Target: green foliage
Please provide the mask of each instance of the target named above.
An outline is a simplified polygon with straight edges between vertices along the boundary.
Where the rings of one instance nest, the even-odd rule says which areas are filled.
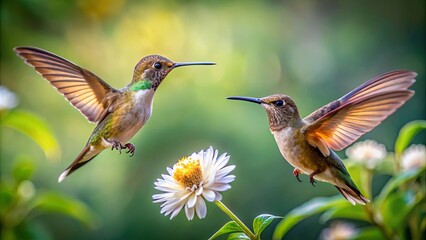
[[[349,203],[344,199],[339,196],[330,198],[326,198],[322,197],[313,199],[294,209],[284,216],[283,220],[278,224],[275,230],[273,235],[273,239],[281,239],[294,225],[298,223],[302,220],[313,215],[323,212],[327,210],[335,207],[344,208],[348,207]]]
[[[335,219],[360,220],[372,224],[372,226],[366,228],[358,229],[355,235],[350,238],[355,239],[393,239],[397,238],[402,239],[406,238],[406,228],[410,229],[410,236],[414,239],[422,239],[426,227],[423,223],[426,219],[426,213],[424,210],[426,206],[425,198],[426,192],[424,179],[426,179],[426,167],[402,171],[389,171],[388,163],[383,163],[372,171],[360,164],[349,161],[348,170],[356,183],[360,185],[362,190],[370,194],[372,175],[374,172],[389,173],[393,175],[383,188],[378,196],[371,202],[364,206],[360,205],[351,206],[340,196],[325,198],[319,198],[313,199],[298,207],[289,212],[277,226],[274,233],[274,239],[282,239],[287,232],[296,224],[312,215],[322,213],[320,220],[326,222]],[[397,155],[401,155],[403,151],[409,144],[417,132],[425,129],[425,121],[415,121],[409,123],[402,128],[396,142]],[[392,158],[397,161],[401,161],[397,156],[384,158],[384,162],[390,162]]]
[[[378,240],[382,240],[387,239],[383,235],[378,228],[374,227],[366,227],[364,228],[358,229],[358,232],[350,239],[353,240],[366,240],[371,239]]]
[[[87,206],[78,200],[66,196],[60,193],[49,191],[38,190],[31,180],[32,174],[34,170],[34,165],[30,158],[16,162],[13,172],[13,179],[3,175],[0,182],[0,215],[2,230],[2,239],[19,239],[22,232],[26,232],[31,235],[27,238],[35,238],[38,233],[42,231],[46,234],[45,228],[38,223],[36,216],[51,213],[56,213],[73,218],[90,227],[94,227],[94,219],[93,214]]]
[[[2,175],[0,182],[0,209],[1,231],[1,238],[6,240],[21,239],[47,239],[52,238],[44,226],[38,222],[36,216],[51,213],[57,213],[77,220],[89,227],[94,227],[94,217],[92,212],[85,204],[80,201],[59,193],[52,191],[44,191],[37,188],[32,180],[36,168],[33,157],[23,155],[13,160],[15,165],[9,175]],[[24,111],[16,110],[5,114],[0,122],[0,127],[10,127],[20,132],[24,133],[35,141],[45,152],[47,156],[54,157],[58,157],[59,152],[59,148],[56,140],[50,132],[46,123],[35,115]]]
[[[221,228],[213,235],[208,239],[212,239],[211,240],[223,235],[229,234],[226,239],[251,239],[244,232],[243,228],[238,224],[234,221],[231,221],[227,223]],[[261,239],[261,235],[265,228],[271,224],[274,219],[280,218],[282,217],[275,216],[268,214],[262,214],[258,216],[253,220],[253,227],[254,231],[255,239],[259,240]]]
[[[243,233],[243,229],[234,221],[229,221],[231,222],[228,222],[222,227],[213,235],[208,239],[212,239],[211,240],[216,238],[222,235],[226,234],[239,233]]]
[[[36,142],[43,150],[47,158],[54,160],[59,159],[60,155],[60,148],[58,143],[56,139],[51,132],[50,129],[45,121],[36,115],[27,111],[14,109],[16,110],[2,112],[0,119],[0,125],[6,127],[11,128],[20,132],[24,134]]]
[[[406,148],[417,133],[423,130],[426,130],[426,121],[422,120],[416,120],[418,121],[413,121],[408,123],[402,127],[400,131],[397,139],[395,143],[395,153],[399,155],[400,154],[402,153],[405,148]]]
[[[248,240],[250,239],[246,234],[242,233],[232,233],[225,239],[228,240]]]
[[[35,210],[43,213],[58,213],[75,219],[88,226],[88,227],[95,228],[95,220],[93,214],[87,205],[76,199],[54,192],[48,191],[46,192],[41,192],[35,197],[33,202],[33,206]]]
[[[403,172],[400,174],[395,176],[387,182],[387,183],[383,188],[381,192],[377,198],[376,197],[376,202],[380,205],[396,190],[401,186],[408,182],[413,181],[426,173],[424,168],[422,169],[416,169],[405,172]]]
[[[270,224],[271,224],[274,219],[280,218],[282,217],[275,216],[268,214],[263,214],[258,216],[254,219],[253,224],[254,234],[256,235],[257,239],[260,239],[260,236],[263,231]]]
[[[343,208],[343,207],[334,208],[334,207],[327,210],[321,215],[320,221],[322,222],[326,222],[332,219],[345,218],[347,218],[357,220],[368,221],[368,214],[363,210],[363,206],[361,205],[356,205],[352,207]]]

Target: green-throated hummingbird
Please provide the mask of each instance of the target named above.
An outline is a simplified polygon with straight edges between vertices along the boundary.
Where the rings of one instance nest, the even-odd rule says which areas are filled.
[[[177,67],[195,65],[215,65],[211,62],[190,62],[176,63],[162,56],[156,55],[151,55],[144,57],[136,64],[132,80],[129,85],[121,89],[114,89],[93,73],[67,60],[47,51],[32,47],[15,47],[14,51],[48,81],[76,108],[90,121],[97,124],[85,147],[77,157],[63,172],[59,177],[58,183],[73,172],[91,160],[106,148],[121,150],[126,148],[132,157],[136,147],[128,142],[144,125],[151,115],[154,94],[161,83],[170,71]]]

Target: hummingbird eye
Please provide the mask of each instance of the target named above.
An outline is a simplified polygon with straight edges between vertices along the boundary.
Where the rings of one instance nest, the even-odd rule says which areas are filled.
[[[282,100],[278,100],[274,102],[274,105],[277,106],[283,106],[284,105],[284,101]]]
[[[162,64],[159,62],[155,62],[153,66],[157,69],[161,69],[162,68]]]

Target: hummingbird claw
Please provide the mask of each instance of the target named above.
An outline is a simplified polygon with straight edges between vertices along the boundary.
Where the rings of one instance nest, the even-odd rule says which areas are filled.
[[[127,153],[130,153],[130,157],[132,157],[134,155],[135,149],[135,145],[131,143],[127,143],[124,145],[126,146],[124,147],[128,149]]]
[[[317,170],[313,172],[309,175],[310,179],[310,183],[315,187],[315,184],[316,182],[314,178],[315,175],[321,172],[322,171]]]
[[[313,177],[310,177],[310,182],[315,188],[315,184],[316,182]]]
[[[123,147],[118,141],[114,141],[112,145],[112,146],[111,150],[115,150],[114,149],[118,150],[120,154],[121,154]]]
[[[300,170],[296,168],[293,170],[293,175],[296,177],[299,182],[302,182],[299,177]]]

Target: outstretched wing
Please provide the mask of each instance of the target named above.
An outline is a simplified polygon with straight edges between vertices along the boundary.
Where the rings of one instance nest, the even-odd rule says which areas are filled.
[[[104,117],[107,112],[108,104],[108,94],[112,93],[117,91],[91,72],[78,66],[67,60],[44,50],[32,47],[16,47],[14,50],[18,56],[24,59],[27,64],[35,68],[35,70],[47,80],[75,107],[91,122],[98,122]]]
[[[355,141],[362,135],[375,127],[413,96],[414,91],[408,89],[415,81],[416,73],[405,70],[398,70],[381,75],[368,81],[339,99],[317,110],[303,120],[308,124],[302,130],[307,138],[309,143],[318,148],[326,157],[330,154],[329,149],[340,150],[346,147]]]

